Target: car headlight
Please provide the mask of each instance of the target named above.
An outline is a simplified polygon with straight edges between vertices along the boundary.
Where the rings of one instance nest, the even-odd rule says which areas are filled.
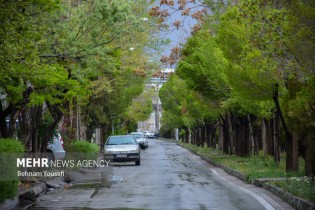
[[[133,153],[138,153],[140,151],[136,150],[131,150],[128,152]]]

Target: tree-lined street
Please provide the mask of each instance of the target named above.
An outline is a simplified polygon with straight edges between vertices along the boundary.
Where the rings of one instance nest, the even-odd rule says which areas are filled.
[[[119,165],[91,170],[92,174],[100,176],[95,180],[84,180],[95,186],[95,181],[102,183],[96,189],[74,183],[76,187],[50,192],[40,197],[33,208],[83,208],[104,208],[185,209],[266,209],[290,209],[288,205],[264,190],[243,183],[206,163],[173,142],[150,139],[160,137],[171,139],[205,157],[244,173],[244,180],[251,184],[257,178],[279,178],[266,183],[307,201],[310,207],[315,203],[315,73],[315,0],[309,0],[177,0],[61,0],[0,0],[0,168],[5,169],[0,177],[0,205],[12,201],[15,205],[22,188],[38,184],[48,177],[30,176],[37,168],[31,164],[25,167],[26,159],[16,161],[16,157],[40,157],[29,163],[63,161],[74,161],[82,157],[87,161],[94,161],[106,151],[106,157],[120,161],[134,159],[139,167]],[[146,142],[143,135],[152,141],[139,160],[140,145]],[[138,131],[142,139],[128,136],[126,141],[120,136]],[[25,171],[25,178],[16,173],[22,166]],[[114,143],[105,142],[114,135]],[[175,39],[175,32],[184,33]]]

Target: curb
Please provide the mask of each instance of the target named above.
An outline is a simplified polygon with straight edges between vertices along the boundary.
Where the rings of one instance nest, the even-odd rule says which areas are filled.
[[[266,182],[272,180],[276,180],[271,178],[270,179],[264,178],[266,179],[254,179],[254,182],[255,186],[264,188],[265,189],[271,192],[281,198],[286,202],[295,208],[299,210],[315,210],[315,205],[314,205],[310,202],[307,200],[300,198],[289,193],[280,188],[266,184]],[[278,180],[281,180],[281,178],[278,178]]]
[[[45,192],[47,188],[46,183],[42,182],[39,183],[35,185],[35,186],[23,191],[19,193],[18,197],[22,199],[31,200],[36,200],[34,199],[40,195],[40,194]]]
[[[286,202],[298,210],[315,210],[315,205],[308,201],[293,195],[287,192],[286,192],[280,188],[268,185],[266,182],[272,180],[280,180],[284,178],[264,178],[258,179],[260,178],[256,179],[253,179],[251,184],[253,184],[258,187],[261,187],[271,192],[275,195],[281,198]],[[181,144],[176,144],[190,151],[196,155],[202,158],[202,159],[210,164],[215,166],[221,168],[229,174],[238,178],[242,180],[243,181],[248,183],[248,180],[246,175],[240,172],[230,168],[215,161],[209,158],[195,152]]]

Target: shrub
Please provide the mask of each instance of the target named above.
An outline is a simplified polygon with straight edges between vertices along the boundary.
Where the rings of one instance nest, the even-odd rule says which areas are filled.
[[[4,200],[13,198],[17,195],[18,189],[17,168],[15,162],[16,164],[16,156],[17,158],[19,154],[21,157],[25,150],[24,146],[21,142],[14,139],[0,139],[0,168],[6,170],[5,172],[6,176],[5,175],[1,176],[0,185],[0,202],[3,202]],[[12,180],[8,180],[8,178],[7,177],[12,177]]]
[[[1,139],[0,137],[0,143],[1,141],[0,148],[0,153],[20,153],[20,154],[25,152],[25,149],[22,143],[21,142],[14,139]]]
[[[89,141],[81,140],[82,141],[76,140],[67,145],[66,148],[67,153],[71,153],[76,155],[77,157],[77,158],[81,159],[96,160],[98,156],[98,154],[100,150],[99,146],[97,144],[88,142]]]

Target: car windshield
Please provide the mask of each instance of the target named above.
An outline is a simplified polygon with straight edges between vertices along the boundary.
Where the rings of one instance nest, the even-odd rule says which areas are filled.
[[[106,144],[107,145],[123,145],[128,144],[133,145],[137,144],[137,141],[136,143],[133,136],[110,136],[107,141]]]

